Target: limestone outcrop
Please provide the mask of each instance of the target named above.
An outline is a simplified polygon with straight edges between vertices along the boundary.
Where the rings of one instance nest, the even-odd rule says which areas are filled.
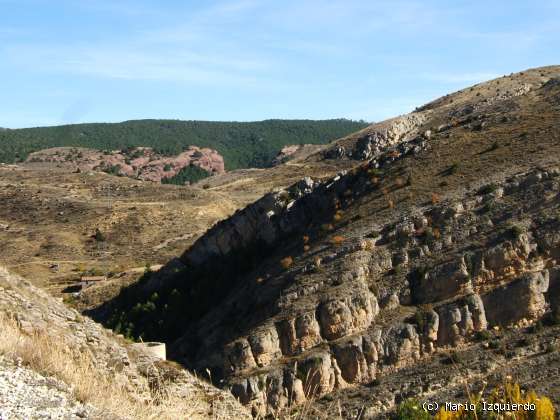
[[[547,222],[546,229],[522,220],[510,223],[508,228],[497,231],[479,210],[490,201],[499,201],[504,208],[530,206],[526,198],[542,188],[556,189],[560,184],[558,171],[524,173],[506,181],[492,192],[476,191],[462,200],[441,203],[407,216],[373,233],[345,242],[332,251],[321,254],[313,263],[289,268],[289,286],[282,292],[272,318],[224,346],[223,375],[226,386],[242,402],[252,407],[254,414],[275,410],[354,385],[370,383],[380,377],[406,367],[439,350],[466,345],[480,333],[495,327],[501,328],[538,320],[551,308],[558,307],[559,273],[555,257],[559,241],[555,233],[560,226],[559,221]],[[330,184],[305,180],[285,193],[275,193],[256,203],[214,229],[183,257],[194,267],[207,264],[213,256],[230,257],[256,242],[275,244],[294,234],[301,235],[312,219],[306,212],[321,203],[332,212],[336,207],[328,207],[335,197],[341,197],[348,188],[361,189],[360,171],[341,176]],[[208,366],[210,359],[206,356],[194,364],[195,369]],[[413,316],[398,313],[405,308],[416,308]],[[215,348],[217,341],[208,341],[204,348]],[[548,206],[560,206],[556,199],[548,202]],[[381,280],[388,276],[393,279],[389,284]],[[491,245],[480,245],[481,237]],[[281,204],[280,196],[289,204]],[[266,281],[260,290],[267,290]],[[214,363],[221,363],[218,354]]]

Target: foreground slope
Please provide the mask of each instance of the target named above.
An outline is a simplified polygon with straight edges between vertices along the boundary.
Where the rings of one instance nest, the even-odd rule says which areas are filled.
[[[167,269],[122,292],[117,300],[98,309],[95,314],[134,335],[168,341],[174,358],[201,372],[210,369],[213,378],[256,412],[278,409],[358,385],[383,383],[349,403],[349,410],[362,404],[374,415],[390,410],[403,396],[419,393],[446,395],[461,378],[499,381],[500,366],[514,358],[521,380],[544,375],[544,380],[533,385],[556,399],[560,393],[551,373],[558,369],[557,327],[551,326],[558,317],[560,174],[560,68],[548,67],[508,76],[450,95],[409,114],[368,128],[307,159],[312,161],[353,162],[354,168],[330,179],[314,180],[309,177],[284,190],[273,192],[213,227]],[[440,376],[437,357],[452,348],[478,359],[458,372]],[[515,338],[524,337],[537,320],[544,320],[544,331],[515,345]],[[419,377],[411,382],[398,375],[408,369]]]
[[[9,418],[123,418],[162,418],[170,419],[182,417],[195,418],[244,418],[248,415],[232,398],[171,364],[154,359],[138,345],[133,345],[71,309],[21,278],[0,267],[0,402],[0,414]],[[27,396],[25,400],[16,400]]]

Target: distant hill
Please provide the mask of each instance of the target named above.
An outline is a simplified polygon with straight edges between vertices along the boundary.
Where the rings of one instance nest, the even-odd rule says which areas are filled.
[[[367,123],[341,119],[327,120],[268,120],[257,122],[223,122],[160,120],[140,120],[117,123],[95,123],[7,130],[0,130],[0,162],[9,163],[25,160],[30,153],[44,149],[63,146],[86,147],[104,150],[123,150],[130,147],[143,146],[152,147],[157,152],[164,155],[177,155],[191,145],[215,149],[224,157],[227,170],[251,167],[265,167],[270,165],[277,154],[284,146],[295,144],[324,144],[366,127]]]

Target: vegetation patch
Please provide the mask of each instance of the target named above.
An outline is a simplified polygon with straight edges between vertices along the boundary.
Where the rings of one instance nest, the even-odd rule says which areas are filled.
[[[226,169],[231,170],[240,168],[269,166],[283,146],[305,144],[324,144],[366,127],[367,123],[341,119],[316,121],[312,120],[268,120],[257,122],[220,122],[165,120],[141,120],[118,123],[82,124],[9,130],[0,131],[0,162],[11,163],[25,160],[30,153],[53,147],[86,147],[101,150],[123,150],[141,146],[153,148],[156,153],[169,156],[177,155],[188,147],[193,145],[215,149],[224,157]],[[116,167],[107,170],[116,171]]]

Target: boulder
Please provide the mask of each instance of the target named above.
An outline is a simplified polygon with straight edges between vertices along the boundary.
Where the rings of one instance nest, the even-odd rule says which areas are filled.
[[[280,348],[280,343],[277,331],[274,326],[269,326],[269,327],[253,332],[248,340],[257,366],[262,367],[267,366],[282,355]]]
[[[295,355],[311,348],[323,341],[320,331],[319,325],[315,316],[315,312],[308,312],[300,315],[295,318],[280,321],[277,325],[280,347],[284,355]]]
[[[253,356],[249,343],[246,339],[242,338],[226,346],[224,351],[225,355],[224,362],[226,372],[235,372],[256,367],[257,365]]]
[[[362,336],[357,336],[334,345],[333,350],[334,356],[340,369],[342,377],[346,383],[354,384],[371,382],[375,379],[377,355],[377,352],[374,346],[364,346],[364,342]]]
[[[469,273],[463,257],[459,259],[439,265],[430,270],[425,273],[417,273],[412,283],[412,292],[413,300],[418,303],[429,303],[443,300],[472,293],[472,286]]]
[[[544,293],[548,290],[549,282],[549,276],[548,271],[536,273],[526,273],[516,280],[510,283],[495,289],[482,297],[483,302],[487,319],[490,326],[503,326],[512,324],[519,321],[524,318],[529,319],[535,319],[542,315],[546,308],[546,304]]]
[[[318,311],[321,328],[324,337],[328,340],[334,340],[356,332],[362,331],[369,327],[377,314],[379,309],[376,297],[372,295],[369,291],[361,291],[344,298],[334,299],[323,302],[319,307]]]
[[[483,302],[479,295],[475,294],[471,294],[454,302],[438,307],[437,310],[439,317],[439,327],[437,333],[437,346],[456,345],[472,334],[473,332],[485,330],[487,327],[487,322]]]

